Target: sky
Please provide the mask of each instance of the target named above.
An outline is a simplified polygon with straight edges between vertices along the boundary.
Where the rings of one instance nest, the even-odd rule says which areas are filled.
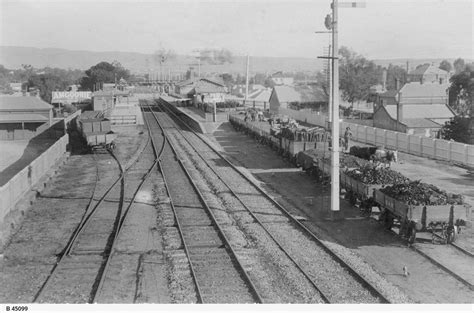
[[[168,0],[126,1],[94,0],[0,0],[0,45],[97,51],[117,51],[151,53],[161,48],[173,50],[179,54],[191,54],[194,50],[207,48],[228,49],[238,55],[293,57],[314,57],[323,54],[324,49],[330,42],[330,34],[316,34],[315,31],[325,31],[324,18],[330,11],[330,0],[222,0],[218,1],[188,0],[174,1]],[[345,8],[339,10],[339,45],[347,46],[371,59],[400,58],[473,58],[473,0],[365,0],[366,8]]]

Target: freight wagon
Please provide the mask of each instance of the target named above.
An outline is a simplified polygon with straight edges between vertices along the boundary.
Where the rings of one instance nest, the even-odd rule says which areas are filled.
[[[84,113],[78,121],[78,128],[82,136],[87,143],[88,146],[92,152],[104,152],[108,149],[113,149],[115,146],[114,140],[116,139],[117,135],[111,129],[111,125],[110,120],[103,118],[102,112],[92,111],[85,114]]]
[[[387,195],[382,190],[375,190],[375,201],[381,209],[381,214],[379,218],[389,230],[397,223],[399,227],[399,235],[405,238],[412,244],[415,240],[417,232],[430,232],[434,234],[438,232],[446,243],[454,242],[460,226],[465,226],[470,219],[471,208],[468,204],[457,205],[453,204],[441,205],[411,205]]]
[[[340,186],[346,190],[346,197],[353,206],[360,200],[360,208],[370,214],[372,207],[376,205],[374,197],[375,190],[377,190],[382,187],[382,184],[367,184],[360,181],[350,176],[345,172],[340,172]]]

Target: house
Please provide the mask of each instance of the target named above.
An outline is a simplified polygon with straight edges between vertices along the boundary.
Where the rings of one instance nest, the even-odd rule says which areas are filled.
[[[200,102],[212,103],[225,102],[225,96],[227,93],[227,89],[222,81],[216,78],[192,78],[184,81],[180,82],[175,85],[175,93],[182,96],[192,98],[194,103],[202,103]]]
[[[449,77],[449,73],[433,65],[428,64],[424,64],[419,66],[415,69],[409,72],[407,78],[408,82],[432,83],[440,83],[444,84],[448,82]]]
[[[437,132],[444,124],[447,121],[455,115],[452,110],[448,107],[448,95],[447,93],[449,85],[436,83],[430,83],[412,82],[406,84],[398,91],[389,91],[380,95],[378,103],[374,110],[374,127],[388,129],[408,133],[413,133],[422,134],[430,136]]]
[[[52,106],[37,97],[25,96],[0,96],[0,140],[12,140],[29,139],[46,130],[52,123],[53,115]]]
[[[274,84],[278,86],[283,85],[292,86],[294,83],[294,78],[292,77],[286,76],[282,73],[284,72],[279,71],[271,75],[271,78]]]
[[[430,137],[434,137],[436,134],[448,120],[454,117],[454,113],[446,104],[422,105],[413,104],[415,105],[404,105],[398,106],[394,105],[382,106],[374,113],[374,127],[397,131],[412,134],[417,134]]]
[[[283,86],[275,86],[273,89],[269,99],[270,108],[270,112],[273,113],[278,114],[280,108],[283,109],[287,109],[299,104],[306,104],[315,107],[323,108],[323,109],[327,106],[328,100],[322,91],[318,87],[306,86],[299,86],[295,87],[282,85]]]

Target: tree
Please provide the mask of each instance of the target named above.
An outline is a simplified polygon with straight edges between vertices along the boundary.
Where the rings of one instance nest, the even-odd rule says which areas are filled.
[[[451,84],[449,88],[449,104],[458,114],[463,115],[467,115],[472,112],[473,101],[474,95],[474,64],[471,64],[464,66],[464,70],[458,73],[453,75],[450,79]]]
[[[116,79],[118,81],[122,78],[129,81],[130,76],[130,72],[126,69],[119,63],[120,62],[115,61],[111,64],[107,62],[101,62],[87,70],[86,70],[85,74],[88,75],[83,77],[80,81],[81,89],[86,90],[94,91],[97,83],[101,84],[104,83],[114,83]]]
[[[464,70],[465,65],[465,61],[461,58],[459,58],[455,60],[453,64],[454,66],[455,73],[457,74]]]
[[[323,72],[318,72],[316,77],[317,85],[323,92],[326,97],[329,97],[329,87],[327,74]]]
[[[452,66],[450,62],[446,60],[444,60],[440,63],[439,68],[448,72],[451,72],[452,68]]]
[[[224,73],[220,75],[222,78],[224,82],[224,83],[227,87],[231,87],[234,83],[234,80],[232,74],[226,73]]]
[[[28,88],[34,87],[38,89],[40,97],[46,102],[51,103],[52,97],[52,92],[56,90],[65,90],[69,83],[69,82],[63,80],[59,77],[55,75],[51,74],[33,74],[28,81]]]
[[[443,126],[440,132],[442,138],[448,140],[453,140],[459,142],[465,143],[469,143],[470,137],[469,128],[470,118],[466,117],[459,116],[455,116]]]
[[[342,91],[342,95],[343,99],[352,103],[356,101],[365,100],[367,99],[370,91],[370,87],[380,82],[381,78],[381,68],[377,67],[374,62],[368,60],[362,56],[351,50],[346,47],[342,47],[339,49],[340,59],[339,73],[340,79],[340,88]]]
[[[399,83],[398,85],[400,89],[407,81],[407,73],[406,69],[402,67],[397,65],[395,66],[389,63],[389,67],[387,69],[387,76],[386,89],[389,90],[396,90],[397,88],[397,81],[398,79]]]

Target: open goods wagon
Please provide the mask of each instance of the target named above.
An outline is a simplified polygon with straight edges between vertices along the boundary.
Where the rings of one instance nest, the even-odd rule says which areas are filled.
[[[106,149],[114,149],[115,145],[114,141],[117,137],[117,134],[116,134],[111,131],[107,133],[101,132],[103,133],[83,133],[83,136],[91,150],[94,152],[103,152],[105,148]]]
[[[346,191],[346,197],[353,206],[359,199],[360,203],[360,208],[370,213],[373,206],[377,205],[374,198],[375,191],[379,189],[384,185],[380,184],[367,184],[359,180],[352,177],[345,172],[340,172],[340,184]]]
[[[381,210],[380,219],[389,230],[397,222],[400,228],[399,234],[411,243],[415,241],[417,232],[431,232],[432,234],[439,233],[446,243],[454,242],[460,226],[465,226],[470,219],[471,210],[470,206],[466,204],[458,205],[451,204],[443,205],[410,205],[406,203],[387,195],[380,190],[375,190],[375,201],[379,206]]]
[[[111,129],[110,120],[103,118],[102,112],[96,113],[98,111],[90,111],[86,118],[82,117],[78,122],[78,127],[80,131],[82,136],[87,143],[89,148],[94,152],[104,152],[108,149],[113,149],[115,146],[114,141],[117,136]]]

